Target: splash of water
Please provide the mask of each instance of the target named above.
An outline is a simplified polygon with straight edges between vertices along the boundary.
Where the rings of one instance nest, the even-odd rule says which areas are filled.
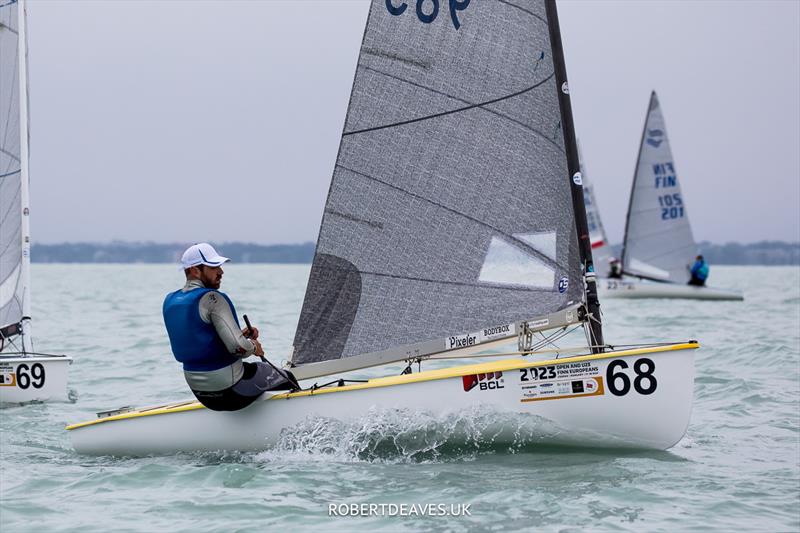
[[[550,421],[531,414],[503,412],[482,407],[477,407],[439,415],[428,412],[405,409],[372,409],[363,416],[346,421],[316,416],[310,417],[293,427],[283,431],[276,446],[256,457],[258,461],[319,460],[346,462],[369,462],[408,463],[471,460],[480,454],[501,452],[516,453],[534,447],[543,440],[558,434],[560,430]]]

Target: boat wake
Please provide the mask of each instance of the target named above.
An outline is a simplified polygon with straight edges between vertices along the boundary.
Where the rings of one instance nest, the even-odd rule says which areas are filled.
[[[283,431],[276,446],[255,456],[257,461],[315,461],[413,463],[470,460],[481,454],[496,453],[516,453],[533,450],[545,439],[551,439],[561,431],[553,422],[534,415],[494,411],[481,407],[440,415],[404,409],[381,410],[373,409],[358,418],[347,421],[321,417],[310,417],[290,429]]]

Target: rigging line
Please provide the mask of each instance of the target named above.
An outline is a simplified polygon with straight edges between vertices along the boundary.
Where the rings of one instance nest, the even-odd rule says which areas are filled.
[[[536,350],[551,343],[555,348],[559,348],[552,341],[558,340],[563,337],[568,326],[564,326],[557,329],[550,334],[546,335],[541,331],[536,332],[542,338],[531,346],[531,351]]]
[[[555,289],[549,288],[538,288],[520,285],[515,285],[506,287],[495,285],[453,281],[429,279],[423,278],[376,272],[359,270],[359,274],[368,275],[385,278],[406,280],[427,283],[490,289],[497,290],[534,292],[555,292]],[[329,271],[347,272],[352,273],[352,270],[348,270],[344,268],[326,266],[325,269]]]
[[[359,67],[365,70],[371,71],[384,76],[413,86],[460,102],[464,104],[472,105],[473,103],[464,99],[414,82],[389,73],[384,72],[375,68],[364,65],[359,65]],[[482,110],[498,116],[518,125],[525,129],[538,135],[556,147],[560,152],[564,153],[564,148],[555,142],[552,138],[524,123],[510,116],[488,108],[481,107]],[[552,73],[545,80],[552,77]]]
[[[17,170],[3,174],[0,174],[0,179],[16,174],[21,172],[21,169],[17,169]]]
[[[553,78],[554,74],[552,74],[540,82],[532,86],[514,93],[491,100],[435,114],[390,124],[372,127],[348,132],[344,132],[342,136],[346,136],[370,132],[414,123],[470,110],[475,108],[479,108],[519,96],[536,88]]]
[[[496,0],[500,3],[508,5],[510,7],[515,8],[525,13],[534,17],[544,23],[548,24],[546,19],[543,18],[539,15],[522,7],[512,3],[507,0]]]
[[[565,334],[563,331],[566,327],[566,325],[563,329],[556,332],[546,337],[542,335],[542,339],[531,347],[531,351],[536,351],[546,346],[550,345],[557,349],[560,348],[554,342],[560,340]]]
[[[483,221],[422,196],[362,172],[351,169],[337,162],[336,166],[345,170],[396,190],[419,200],[426,202],[485,227],[502,236],[526,253],[534,255],[538,259],[543,262],[549,267],[556,267],[563,270],[569,271],[568,267],[561,264],[531,246],[525,242]]]

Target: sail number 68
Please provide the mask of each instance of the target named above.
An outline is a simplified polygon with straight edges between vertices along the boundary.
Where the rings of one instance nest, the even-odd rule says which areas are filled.
[[[643,395],[649,395],[656,391],[657,387],[657,380],[654,374],[655,370],[655,364],[650,358],[642,358],[636,360],[633,365],[633,369],[635,376],[633,380],[633,387],[636,392]],[[631,379],[624,370],[629,368],[627,363],[623,360],[615,360],[608,364],[606,375],[606,379],[609,391],[616,396],[624,396],[631,390]]]

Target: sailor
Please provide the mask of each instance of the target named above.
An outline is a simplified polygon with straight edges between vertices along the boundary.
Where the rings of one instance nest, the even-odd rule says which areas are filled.
[[[709,274],[709,267],[702,255],[697,255],[695,262],[690,268],[691,278],[688,283],[689,285],[700,286],[704,286]]]
[[[229,297],[219,290],[223,273],[222,264],[230,260],[218,254],[210,244],[202,243],[188,247],[180,261],[186,277],[185,287],[167,295],[163,305],[163,316],[174,356],[183,366],[186,382],[198,400],[209,409],[220,411],[234,411],[248,406],[266,390],[292,390],[293,376],[265,362],[243,362],[244,358],[254,355],[263,357],[264,351],[258,339],[259,333],[256,328],[240,328],[234,305]]]
[[[610,268],[609,272],[608,277],[614,279],[622,279],[622,271],[621,262],[616,257],[611,257],[609,260],[609,268]]]

